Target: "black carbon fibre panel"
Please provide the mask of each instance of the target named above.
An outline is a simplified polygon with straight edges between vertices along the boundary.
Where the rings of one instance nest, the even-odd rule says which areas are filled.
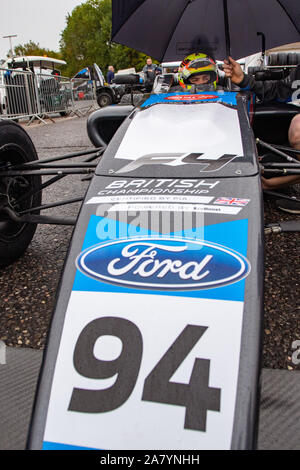
[[[25,449],[35,391],[42,359],[43,351],[29,349],[7,347],[6,352],[6,364],[0,363],[0,450],[21,450]],[[262,369],[262,385],[258,441],[258,450],[300,450],[300,371],[290,371],[270,369]]]

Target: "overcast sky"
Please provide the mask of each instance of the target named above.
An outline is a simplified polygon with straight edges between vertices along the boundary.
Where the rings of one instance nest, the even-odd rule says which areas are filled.
[[[12,38],[12,43],[13,47],[20,44],[25,44],[31,40],[40,44],[41,47],[57,51],[59,50],[60,34],[66,26],[66,16],[77,6],[85,2],[85,0],[1,0],[1,8],[0,13],[1,17],[0,36],[0,59],[5,59],[10,47],[9,39],[3,39],[3,36],[17,34],[17,38]]]

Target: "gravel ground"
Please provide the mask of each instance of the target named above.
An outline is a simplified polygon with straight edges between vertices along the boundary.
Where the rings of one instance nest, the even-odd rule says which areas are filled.
[[[287,233],[267,235],[265,241],[265,293],[264,300],[265,306],[264,327],[263,360],[264,367],[286,369],[296,369],[300,370],[300,366],[293,365],[291,358],[293,352],[292,343],[300,338],[300,299],[299,295],[300,283],[300,233]],[[265,198],[264,206],[265,218],[266,223],[274,223],[280,220],[294,220],[297,216],[284,213],[276,208],[274,200]],[[292,195],[300,196],[300,185],[293,188]]]
[[[35,235],[29,247],[23,256],[16,263],[0,271],[0,289],[2,294],[0,301],[0,339],[4,340],[7,346],[16,346],[40,349],[44,347],[53,309],[55,304],[55,296],[71,236],[73,227],[69,226],[49,225],[38,225]],[[25,128],[35,144],[39,158],[43,158],[88,150],[94,148],[87,135],[86,128],[86,117],[77,118],[57,118],[55,123],[50,122],[47,126],[43,124],[30,126]],[[70,175],[43,191],[43,203],[83,196],[88,186],[88,182],[81,181],[82,175]],[[80,202],[51,210],[43,211],[44,214],[64,215],[70,217],[76,216],[80,207]],[[79,161],[84,159],[80,157],[69,161]]]
[[[43,349],[44,347],[53,309],[55,304],[55,296],[72,232],[72,227],[50,225],[42,226],[40,225],[30,246],[22,258],[13,265],[0,272],[0,288],[2,293],[0,301],[0,338],[9,346],[29,347],[35,349]],[[300,366],[293,365],[291,361],[293,341],[300,339],[300,313],[299,292],[300,266],[299,233],[285,233],[280,235],[273,234],[266,236],[265,265],[265,308],[263,350],[263,367],[282,369],[296,369],[300,370]],[[56,155],[61,155],[87,149],[93,148],[86,133],[86,117],[57,119],[55,123],[35,125],[26,128],[36,146],[40,158]],[[70,197],[82,196],[87,188],[89,182],[82,182],[80,176],[69,176],[43,192],[43,202]],[[272,199],[265,198],[265,223],[294,219],[294,217],[277,210]],[[77,214],[80,203],[58,209],[61,214],[72,216]],[[294,191],[300,193],[299,185]]]

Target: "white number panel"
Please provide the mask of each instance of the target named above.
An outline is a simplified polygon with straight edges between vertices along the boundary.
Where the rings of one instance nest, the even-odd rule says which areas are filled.
[[[53,381],[44,438],[44,442],[55,448],[55,443],[64,445],[100,449],[230,449],[236,395],[243,310],[243,302],[156,295],[73,291],[69,303]]]

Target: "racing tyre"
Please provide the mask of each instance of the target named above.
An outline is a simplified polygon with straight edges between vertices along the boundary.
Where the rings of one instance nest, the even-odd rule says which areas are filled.
[[[270,54],[268,58],[268,64],[269,66],[273,66],[277,64],[277,54],[275,53],[271,54]]]
[[[18,213],[41,205],[41,192],[36,192],[25,199],[24,197],[28,192],[37,191],[41,184],[41,176],[35,176],[21,175],[10,177],[2,176],[1,172],[8,170],[11,165],[18,165],[37,160],[38,158],[35,148],[30,138],[21,126],[9,121],[0,121],[0,267],[6,266],[12,263],[20,257],[24,252],[33,238],[36,228],[36,224],[28,223],[22,223],[13,221],[5,209],[5,206]],[[37,214],[38,210],[33,213]]]
[[[252,66],[248,67],[247,73],[250,75],[256,76],[255,75],[255,73],[261,71],[261,67],[257,66],[253,66],[251,67]]]
[[[127,94],[123,95],[120,101],[121,104],[132,104],[135,106],[137,106],[142,103],[145,99],[145,97],[143,93],[136,93],[138,94],[133,94],[133,104],[132,101],[131,94]]]
[[[281,66],[287,65],[288,61],[288,54],[286,53],[278,53],[278,65]]]
[[[105,92],[101,92],[97,97],[97,102],[100,108],[105,107],[111,105],[113,101],[112,97],[109,93]]]
[[[298,58],[296,53],[288,53],[288,65],[297,65],[298,63]]]

